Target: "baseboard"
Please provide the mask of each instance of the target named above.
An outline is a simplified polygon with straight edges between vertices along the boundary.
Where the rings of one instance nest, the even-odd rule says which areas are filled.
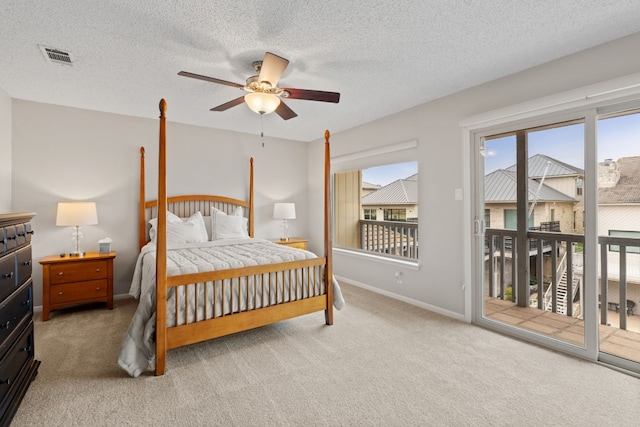
[[[369,291],[383,295],[424,309],[433,312],[467,323],[471,323],[466,320],[464,315],[437,307],[423,302],[387,291],[350,279],[336,275],[335,278],[339,281],[358,287],[365,289]]]
[[[113,295],[114,302],[116,300],[129,299],[133,298],[130,294],[126,293],[126,294]],[[38,305],[40,306],[34,306],[33,308],[33,313],[42,312],[42,305]]]

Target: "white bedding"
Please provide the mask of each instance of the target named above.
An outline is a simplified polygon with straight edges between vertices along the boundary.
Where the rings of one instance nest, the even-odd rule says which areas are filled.
[[[311,252],[273,243],[267,240],[249,239],[233,239],[171,245],[167,252],[167,276],[250,266],[315,258],[317,256]],[[155,244],[151,243],[144,246],[138,257],[129,293],[140,301],[122,342],[118,360],[119,365],[132,376],[136,377],[145,370],[154,368],[155,360],[155,345],[154,341],[155,321]],[[223,286],[216,286],[215,307],[213,300],[213,283],[189,285],[188,299],[191,303],[187,314],[182,307],[178,315],[178,323],[183,324],[186,315],[191,323],[197,314],[199,321],[205,318],[211,318],[215,309],[216,316],[238,310],[238,300],[241,310],[251,309],[300,298],[298,293],[307,295],[309,288],[293,289],[290,299],[288,283],[275,292],[275,286],[265,286],[265,295],[261,295],[261,286],[257,286],[257,295],[253,295],[253,287],[244,282],[241,288],[241,298],[237,298],[236,285],[232,290],[227,280]],[[175,296],[171,288],[168,293],[167,316],[167,326],[173,326],[175,322]],[[334,307],[339,310],[345,304],[338,283],[333,279]],[[321,280],[317,280],[315,293],[324,293],[324,287]],[[178,291],[178,302],[184,301],[184,290]],[[207,309],[202,303],[205,298],[205,286],[207,286]],[[197,292],[199,303],[197,308],[193,303]],[[221,295],[224,286],[225,298]]]

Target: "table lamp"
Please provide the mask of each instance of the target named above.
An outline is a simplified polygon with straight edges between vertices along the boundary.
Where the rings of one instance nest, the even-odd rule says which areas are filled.
[[[93,225],[98,224],[96,206],[95,202],[59,202],[57,209],[56,226],[73,226],[72,236],[73,248],[69,255],[80,257],[84,256],[83,246],[82,245],[83,235],[80,227],[84,225]]]
[[[295,203],[275,203],[274,207],[273,218],[282,220],[282,234],[281,241],[288,241],[289,239],[287,235],[288,226],[287,219],[296,219],[295,207]]]

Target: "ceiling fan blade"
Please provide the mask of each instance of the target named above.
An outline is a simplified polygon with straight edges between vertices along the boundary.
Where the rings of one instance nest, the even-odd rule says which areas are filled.
[[[210,111],[226,111],[226,110],[243,103],[244,101],[244,95],[233,100],[220,105],[216,107],[210,109]]]
[[[292,110],[281,100],[280,104],[279,105],[275,111],[282,119],[287,120],[291,119],[292,118],[297,117],[297,114]]]
[[[282,89],[289,94],[286,98],[327,102],[338,103],[340,99],[340,93],[334,92],[320,91],[289,88]]]
[[[286,59],[269,52],[266,52],[262,62],[259,77],[259,82],[268,81],[272,87],[276,87],[281,77],[288,65],[289,61]]]
[[[244,89],[244,85],[210,77],[192,73],[184,71],[180,71],[177,75],[188,77],[205,81],[220,84],[234,87]]]

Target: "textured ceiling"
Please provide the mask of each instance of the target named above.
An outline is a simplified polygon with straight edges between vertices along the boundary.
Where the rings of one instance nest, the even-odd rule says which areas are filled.
[[[215,1],[61,0],[3,0],[0,4],[0,87],[14,98],[157,119],[159,98],[167,99],[169,121],[260,134],[261,118],[242,104],[224,112],[212,112],[208,109],[243,95],[240,89],[177,76],[178,71],[184,70],[242,84],[253,73],[251,63],[269,51],[291,60],[278,86],[341,92],[340,104],[288,99],[287,103],[299,116],[286,122],[274,114],[264,116],[264,135],[304,141],[321,138],[325,129],[341,131],[499,77],[640,31],[640,2],[636,0],[496,0],[488,1],[420,0],[363,0],[356,2],[340,0]],[[75,60],[74,67],[46,63],[38,44],[71,51]]]

